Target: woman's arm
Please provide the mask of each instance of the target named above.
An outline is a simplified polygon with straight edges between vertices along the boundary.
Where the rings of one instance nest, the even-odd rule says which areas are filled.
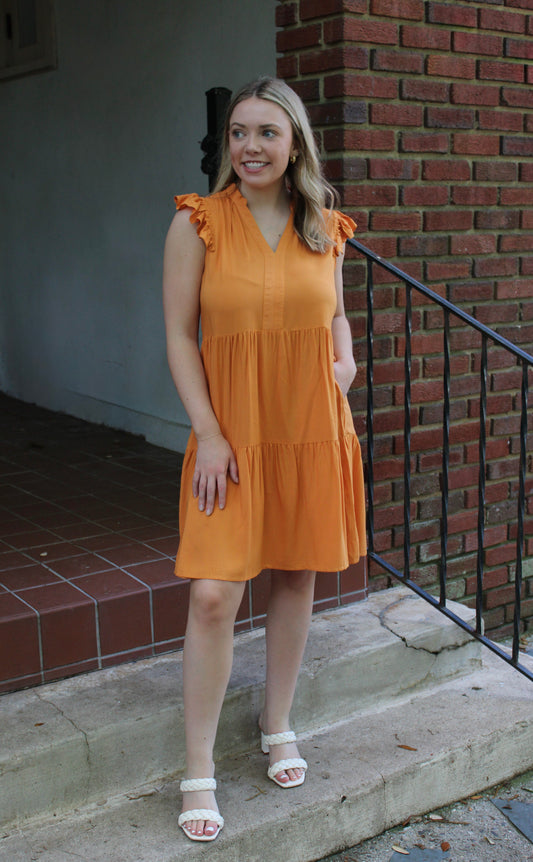
[[[198,498],[199,509],[211,515],[217,494],[220,509],[224,507],[226,498],[226,479],[228,470],[233,481],[238,482],[237,464],[230,446],[223,436],[210,401],[207,383],[198,345],[198,336],[200,305],[200,289],[205,259],[205,246],[189,220],[190,210],[185,209],[176,213],[169,230],[165,245],[163,273],[163,298],[168,360],[173,379],[183,404],[189,416],[198,444],[196,467],[193,479],[193,495]]]
[[[342,268],[344,259],[344,250],[336,259],[335,276],[335,286],[337,298],[337,305],[332,324],[332,332],[335,361],[334,362],[334,375],[344,396],[347,394],[356,374],[356,364],[353,357],[352,336],[349,322],[346,317],[344,308]]]

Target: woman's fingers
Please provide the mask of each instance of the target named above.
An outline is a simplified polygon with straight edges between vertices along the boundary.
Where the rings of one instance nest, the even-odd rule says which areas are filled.
[[[193,496],[198,499],[198,509],[208,515],[212,514],[217,500],[220,509],[225,508],[227,496],[227,476],[228,472],[233,482],[238,483],[238,468],[234,453],[228,443],[220,434],[213,438],[199,442],[195,471],[193,475],[192,486]]]

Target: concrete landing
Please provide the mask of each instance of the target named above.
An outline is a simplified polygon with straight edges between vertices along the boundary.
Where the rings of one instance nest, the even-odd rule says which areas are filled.
[[[2,736],[9,741],[0,753],[0,826],[37,815],[66,810],[127,791],[145,783],[171,777],[184,768],[181,652],[78,677],[1,697]],[[481,646],[460,629],[405,588],[397,588],[373,595],[367,601],[313,617],[293,714],[293,727],[298,732],[309,731],[411,693],[478,666]],[[261,706],[265,664],[263,631],[255,631],[236,638],[234,666],[220,724],[215,759],[248,751],[256,745],[256,722]],[[473,611],[454,604],[456,610],[469,617]]]
[[[72,862],[72,858],[94,862],[175,862],[209,857],[210,862],[278,862],[283,859],[307,862],[356,844],[415,814],[423,813],[473,793],[531,767],[533,763],[533,686],[523,677],[492,655],[488,655],[482,669],[396,703],[370,709],[301,739],[301,752],[309,762],[309,776],[303,787],[285,791],[266,779],[266,759],[257,749],[217,763],[218,801],[227,823],[217,841],[210,845],[189,842],[177,827],[180,798],[177,780],[150,784],[115,799],[104,800],[69,815],[5,830],[0,843],[0,858],[6,862]]]
[[[413,815],[449,803],[533,767],[533,687],[523,676],[486,651],[482,662],[480,644],[409,591],[400,587],[371,596],[368,601],[314,617],[293,712],[293,726],[302,738],[300,753],[309,761],[309,775],[304,787],[284,791],[266,779],[266,760],[258,749],[256,722],[261,703],[265,642],[261,631],[236,638],[234,671],[224,706],[217,745],[218,802],[227,824],[219,839],[210,845],[189,842],[177,827],[180,798],[177,777],[183,768],[183,717],[179,653],[0,697],[3,745],[0,760],[0,859],[12,862],[62,862],[73,857],[100,862],[168,862],[210,854],[210,860],[273,862],[286,858],[308,862],[353,845]],[[453,603],[453,610],[470,618],[473,612]]]

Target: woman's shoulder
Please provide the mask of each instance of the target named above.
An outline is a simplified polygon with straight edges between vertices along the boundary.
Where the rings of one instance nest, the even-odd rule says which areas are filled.
[[[336,256],[342,252],[342,248],[347,239],[352,238],[357,227],[357,225],[351,217],[338,210],[330,210],[324,209],[323,213],[326,226],[329,235],[335,244],[334,248]]]
[[[197,232],[209,251],[215,251],[216,245],[217,225],[224,216],[224,212],[230,209],[235,186],[230,186],[223,190],[204,196],[194,193],[189,193],[173,196],[177,210],[188,209],[192,210],[189,221],[196,226]]]

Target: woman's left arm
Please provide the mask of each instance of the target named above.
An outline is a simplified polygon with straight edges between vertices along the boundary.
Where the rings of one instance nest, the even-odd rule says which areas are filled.
[[[344,308],[342,268],[344,259],[344,246],[342,253],[336,258],[335,275],[335,284],[337,303],[335,314],[332,323],[332,331],[334,354],[334,370],[335,378],[343,394],[347,394],[356,374],[356,364],[353,356],[352,337],[350,325],[346,317]]]

